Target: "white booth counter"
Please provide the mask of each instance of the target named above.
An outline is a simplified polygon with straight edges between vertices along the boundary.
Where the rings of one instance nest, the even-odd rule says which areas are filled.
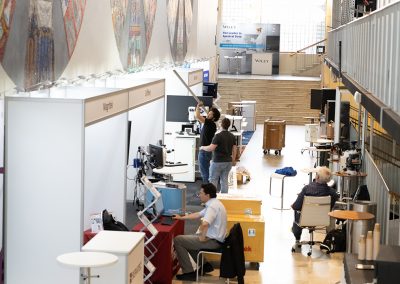
[[[255,75],[272,75],[272,65],[273,53],[253,53],[252,55],[251,74]]]
[[[20,93],[5,97],[5,167],[7,171],[5,178],[5,283],[54,283],[55,279],[62,284],[78,283],[80,275],[76,271],[64,269],[55,260],[58,255],[81,250],[84,230],[90,228],[90,215],[106,209],[113,212],[118,220],[125,222],[126,190],[126,170],[129,102],[131,89],[123,89],[72,87],[44,89],[38,92]]]
[[[145,233],[137,232],[104,231],[103,231],[101,231],[84,246],[82,247],[82,251],[87,252],[106,252],[118,256],[118,261],[115,265],[108,267],[92,269],[92,275],[100,275],[100,278],[91,280],[93,284],[99,284],[101,283],[108,284],[112,283],[117,284],[136,284],[143,283],[144,259],[144,241]]]

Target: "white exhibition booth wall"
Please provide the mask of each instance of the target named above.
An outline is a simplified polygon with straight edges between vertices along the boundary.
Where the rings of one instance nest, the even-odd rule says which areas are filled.
[[[90,228],[89,215],[107,208],[123,220],[125,216],[125,193],[126,173],[125,169],[127,132],[127,112],[118,114],[90,125],[87,124],[87,102],[76,97],[79,92],[83,95],[99,92],[113,92],[108,89],[75,88],[71,90],[76,93],[65,98],[53,98],[11,97],[6,99],[6,150],[5,163],[7,170],[6,180],[5,251],[5,283],[27,283],[32,282],[53,283],[55,278],[58,283],[78,283],[79,277],[77,270],[66,269],[55,261],[56,257],[63,253],[81,251],[83,230]],[[24,273],[20,273],[23,266]]]
[[[137,155],[138,146],[144,146],[146,147],[150,144],[157,144],[159,140],[163,140],[164,128],[164,103],[165,99],[163,98],[152,102],[135,109],[129,111],[129,121],[131,121],[131,131],[129,159],[129,166],[127,172],[127,200],[134,200],[134,195],[135,181],[133,180],[136,176],[137,170],[133,168],[133,160]]]
[[[120,197],[125,196],[128,200],[133,199],[132,186],[126,179],[127,124],[120,122],[129,120],[133,121],[131,130],[129,162],[135,157],[137,147],[158,141],[164,137],[164,99],[160,99],[128,112],[83,128],[77,124],[82,114],[75,110],[73,104],[62,104],[54,103],[53,118],[43,115],[42,104],[36,103],[29,107],[23,107],[13,114],[13,125],[8,129],[19,128],[20,133],[26,133],[8,142],[26,150],[14,153],[16,158],[9,166],[22,167],[26,175],[35,180],[35,173],[39,171],[46,174],[49,182],[38,186],[39,191],[50,198],[37,200],[38,192],[29,191],[28,179],[16,179],[13,186],[22,190],[8,193],[19,199],[19,207],[33,208],[30,215],[19,216],[17,211],[7,213],[22,221],[15,223],[15,233],[25,234],[27,242],[16,244],[22,253],[11,257],[17,269],[22,267],[17,262],[29,255],[40,255],[53,261],[56,256],[54,251],[45,250],[48,243],[62,242],[64,238],[80,238],[81,234],[73,233],[88,227],[89,218],[83,217],[93,212],[98,212],[107,207],[112,207],[113,213],[122,221],[125,213],[125,202],[120,202]],[[100,74],[122,68],[115,39],[109,0],[87,0],[82,25],[75,49],[61,77],[73,79],[81,75]],[[215,57],[216,52],[215,39],[217,16],[217,1],[205,1],[193,0],[193,19],[186,60]],[[168,39],[166,0],[158,1],[151,42],[144,65],[172,62]],[[55,279],[60,279],[59,268],[56,263],[45,263],[38,260],[33,267],[24,267],[24,274],[29,277],[29,270],[38,272],[51,282]],[[14,89],[15,85],[0,64],[0,88],[2,105],[5,95]],[[47,136],[34,135],[33,131],[40,124],[49,125]],[[75,224],[67,224],[61,219],[55,218],[54,212],[62,212],[61,216],[67,216],[76,220]],[[52,226],[51,235],[37,234],[36,230],[41,230],[42,226]],[[65,244],[65,252],[80,250],[79,246]],[[63,277],[64,283],[77,283],[76,276]],[[70,113],[76,111],[76,116],[62,120],[63,113]],[[46,152],[55,162],[51,164],[40,152]],[[67,188],[79,188],[83,186],[89,190],[85,193]],[[66,129],[61,136],[52,135],[61,128]],[[4,113],[1,107],[1,122],[4,122]],[[48,222],[41,226],[43,215]],[[76,210],[70,210],[72,199]],[[107,199],[107,205],[101,203],[100,199]],[[124,192],[116,192],[123,185]],[[32,160],[24,159],[29,154]],[[82,240],[73,240],[74,245]],[[0,200],[4,191],[0,190]],[[0,239],[4,233],[0,230]],[[121,158],[124,162],[119,164]]]

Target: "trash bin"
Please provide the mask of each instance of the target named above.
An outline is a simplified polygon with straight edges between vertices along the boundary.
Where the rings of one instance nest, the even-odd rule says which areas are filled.
[[[363,220],[353,221],[352,236],[352,253],[358,253],[358,242],[360,238],[360,234],[366,236],[368,231],[373,231],[375,222],[375,218],[368,220]],[[350,203],[350,210],[361,212],[367,212],[372,214],[376,217],[377,206],[376,202],[366,201],[357,201]]]

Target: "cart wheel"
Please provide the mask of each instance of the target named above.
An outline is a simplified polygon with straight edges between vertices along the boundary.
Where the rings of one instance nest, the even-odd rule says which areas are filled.
[[[255,263],[256,267],[255,267],[257,271],[260,269],[260,265],[259,262],[257,262]]]
[[[275,155],[278,155],[279,151],[277,150],[275,150]]]
[[[267,152],[266,150],[263,150],[263,151],[264,156]]]
[[[281,155],[281,150],[279,150],[279,155]]]

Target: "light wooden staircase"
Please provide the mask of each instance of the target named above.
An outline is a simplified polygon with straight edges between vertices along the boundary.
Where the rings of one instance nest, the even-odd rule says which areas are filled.
[[[222,108],[223,114],[227,109],[227,105],[229,101],[248,100],[253,100],[257,101],[256,108],[256,119],[257,123],[262,123],[267,119],[285,119],[287,124],[300,125],[310,122],[303,117],[312,116],[318,116],[320,110],[314,110],[310,109],[310,89],[320,89],[320,81],[302,80],[255,79],[219,78],[218,83],[218,91],[221,97],[217,104]]]

